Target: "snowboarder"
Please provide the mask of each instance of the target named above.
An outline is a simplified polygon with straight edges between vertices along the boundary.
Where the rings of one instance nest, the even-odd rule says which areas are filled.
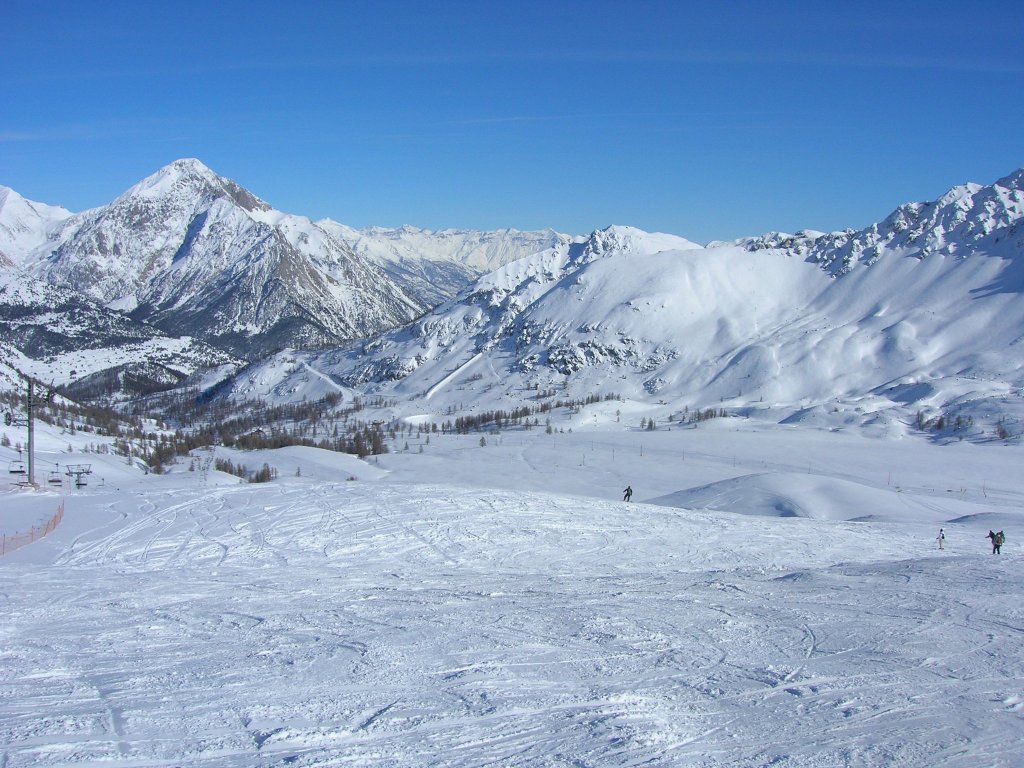
[[[945,540],[944,532],[942,528],[940,528],[939,534],[937,538],[938,544],[938,549],[943,551],[944,547],[944,538]]]
[[[623,501],[630,501],[633,492],[631,487],[627,486],[624,490],[624,497]]]

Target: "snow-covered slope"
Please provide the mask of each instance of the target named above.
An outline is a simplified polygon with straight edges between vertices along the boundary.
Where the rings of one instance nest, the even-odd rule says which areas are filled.
[[[9,768],[184,766],[191,768],[552,768],[560,765],[611,768],[1018,768],[1024,732],[1024,561],[1020,548],[1024,485],[1017,452],[996,446],[872,440],[859,435],[713,422],[700,430],[601,430],[548,435],[542,430],[508,430],[480,445],[479,435],[431,434],[372,462],[300,446],[268,451],[200,450],[165,474],[143,475],[120,455],[89,449],[95,433],[61,434],[41,423],[37,435],[37,473],[83,461],[93,468],[88,487],[28,492],[0,489],[0,534],[44,524],[64,501],[64,519],[48,536],[0,557],[0,752]],[[216,470],[216,459],[271,465],[281,472],[274,482],[253,485]],[[13,459],[24,430],[0,427],[0,469]],[[1010,537],[1000,556],[992,555],[985,534],[994,527]],[[617,493],[629,482],[638,493],[628,505]]]
[[[780,235],[757,247],[750,242],[703,248],[680,239],[617,226],[506,265],[478,281],[471,289],[408,326],[357,346],[309,357],[309,364],[350,387],[431,401],[430,411],[456,403],[480,408],[519,403],[546,390],[574,397],[612,393],[660,404],[662,418],[686,408],[725,407],[836,426],[865,422],[887,431],[897,416],[905,422],[916,412],[1020,416],[1024,375],[1024,255],[1021,239],[1021,173],[989,186],[961,187],[934,203],[903,206],[884,222],[859,233]],[[313,395],[308,388],[284,385],[276,390]]]

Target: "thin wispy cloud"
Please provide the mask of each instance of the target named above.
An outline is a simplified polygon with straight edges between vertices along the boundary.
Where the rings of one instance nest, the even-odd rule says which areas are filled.
[[[513,124],[540,123],[567,121],[581,119],[592,119],[598,116],[591,116],[576,114],[574,115],[521,115],[503,116],[475,117],[446,121],[443,125],[456,126],[492,125]]]
[[[831,51],[827,53],[774,49],[751,50],[713,49],[621,51],[601,49],[575,50],[534,51],[451,51],[403,53],[387,52],[313,58],[232,60],[223,62],[166,66],[86,69],[57,73],[27,73],[14,77],[23,82],[39,82],[56,79],[87,80],[174,78],[220,74],[304,72],[373,68],[465,67],[559,65],[646,65],[653,64],[820,67],[860,68],[1016,75],[1024,74],[1024,63],[995,58],[933,57],[886,53]]]
[[[155,118],[145,118],[60,125],[56,125],[44,128],[32,128],[24,129],[14,128],[0,129],[0,143],[12,144],[38,142],[99,141],[126,138],[139,138],[156,140],[165,139],[170,133],[179,134],[206,127],[216,127],[212,121],[196,120],[185,120],[179,117],[165,119]]]
[[[115,135],[125,135],[125,130],[114,130],[109,127],[101,128],[97,126],[65,126],[52,128],[31,130],[0,130],[0,143],[13,143],[46,142],[109,138]]]

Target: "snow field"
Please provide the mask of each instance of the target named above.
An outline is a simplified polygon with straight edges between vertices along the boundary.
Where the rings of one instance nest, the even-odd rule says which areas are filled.
[[[224,475],[182,472],[68,494],[66,519],[54,533],[0,561],[0,764],[5,766],[164,765],[223,766],[317,765],[442,766],[1015,766],[1024,731],[1021,578],[1012,522],[1020,518],[1021,485],[1012,473],[1016,451],[881,440],[812,430],[760,429],[739,433],[722,426],[685,432],[506,433],[480,448],[478,436],[442,437],[368,464],[306,448],[224,456],[280,468],[280,480],[266,485],[225,484]],[[1002,557],[991,556],[983,534],[995,524],[1012,534]],[[651,504],[618,502],[627,481]],[[940,524],[950,537],[943,553],[933,543]],[[900,488],[887,485],[886,465],[899,476]],[[931,488],[936,476],[961,484]]]

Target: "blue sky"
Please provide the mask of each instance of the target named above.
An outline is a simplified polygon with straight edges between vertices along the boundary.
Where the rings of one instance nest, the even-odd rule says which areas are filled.
[[[989,183],[1024,164],[1024,2],[892,3],[486,2],[59,2],[7,0],[0,32],[0,182],[35,200],[79,210],[103,204],[177,157],[196,157],[282,210],[354,225],[539,229],[582,234],[614,223],[706,241],[784,230],[860,227],[881,219],[901,202],[932,199],[965,180]]]

